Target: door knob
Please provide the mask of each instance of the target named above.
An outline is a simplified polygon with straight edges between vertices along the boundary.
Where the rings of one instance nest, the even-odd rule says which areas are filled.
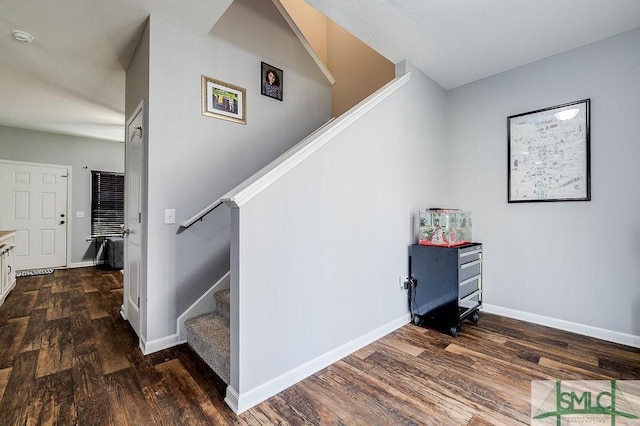
[[[124,229],[123,228],[122,233],[123,236],[131,234],[130,233],[130,229]]]
[[[64,212],[63,214],[60,215],[60,217],[64,218],[65,216]]]
[[[63,225],[65,222],[66,221],[62,220],[59,222],[59,225]]]

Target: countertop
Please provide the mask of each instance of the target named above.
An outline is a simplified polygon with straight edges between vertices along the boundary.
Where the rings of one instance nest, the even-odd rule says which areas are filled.
[[[15,235],[15,231],[11,230],[0,230],[0,240],[3,240],[8,237],[13,236],[14,233]]]

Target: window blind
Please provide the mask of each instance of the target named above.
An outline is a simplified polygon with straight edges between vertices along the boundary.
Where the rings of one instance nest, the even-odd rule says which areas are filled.
[[[120,173],[101,171],[92,171],[91,200],[91,236],[97,236],[120,235],[124,221],[124,174]]]

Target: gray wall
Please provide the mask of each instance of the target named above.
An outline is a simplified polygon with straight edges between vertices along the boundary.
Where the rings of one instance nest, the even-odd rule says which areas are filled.
[[[232,320],[232,329],[239,337],[238,348],[234,353],[238,358],[239,378],[232,377],[232,384],[243,397],[296,369],[302,368],[346,345],[356,345],[360,339],[377,329],[407,322],[407,295],[399,286],[400,275],[408,273],[407,249],[416,237],[414,224],[416,213],[427,205],[441,204],[445,198],[444,172],[445,152],[445,91],[418,70],[410,66],[411,80],[315,153],[234,212],[234,249],[238,249],[241,262],[232,269],[232,298],[239,297],[239,320]]]
[[[124,172],[124,144],[120,143],[51,133],[0,126],[0,158],[8,160],[72,166],[71,198],[72,204],[71,209],[68,213],[69,226],[71,226],[71,239],[68,243],[71,265],[78,263],[89,262],[93,261],[94,253],[94,244],[86,241],[90,234],[91,206],[91,170],[97,170],[119,172]],[[75,217],[77,211],[84,211],[85,217],[80,219]]]
[[[146,276],[147,296],[143,293],[147,342],[169,337],[176,334],[176,318],[209,287],[229,269],[229,211],[222,207],[188,230],[178,234],[178,225],[219,197],[303,138],[330,118],[330,85],[272,3],[255,0],[235,0],[207,37],[199,37],[170,25],[152,16],[150,21],[148,129],[147,254]],[[201,74],[246,88],[247,124],[243,125],[203,116],[201,112]],[[260,64],[261,60],[284,70],[284,102],[260,95]],[[177,225],[164,225],[164,211],[175,207]]]
[[[486,304],[637,336],[640,332],[640,188],[640,148],[637,125],[640,113],[640,29],[629,32],[464,86],[448,93],[449,180],[448,185],[449,205],[473,210],[474,239],[485,243],[484,282]],[[586,98],[591,98],[591,152],[592,202],[529,203],[507,204],[507,116]]]

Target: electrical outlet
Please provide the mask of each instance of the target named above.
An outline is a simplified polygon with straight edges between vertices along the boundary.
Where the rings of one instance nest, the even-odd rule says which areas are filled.
[[[405,284],[408,280],[408,276],[405,274],[401,274],[399,278],[399,285],[401,289],[405,289]]]

